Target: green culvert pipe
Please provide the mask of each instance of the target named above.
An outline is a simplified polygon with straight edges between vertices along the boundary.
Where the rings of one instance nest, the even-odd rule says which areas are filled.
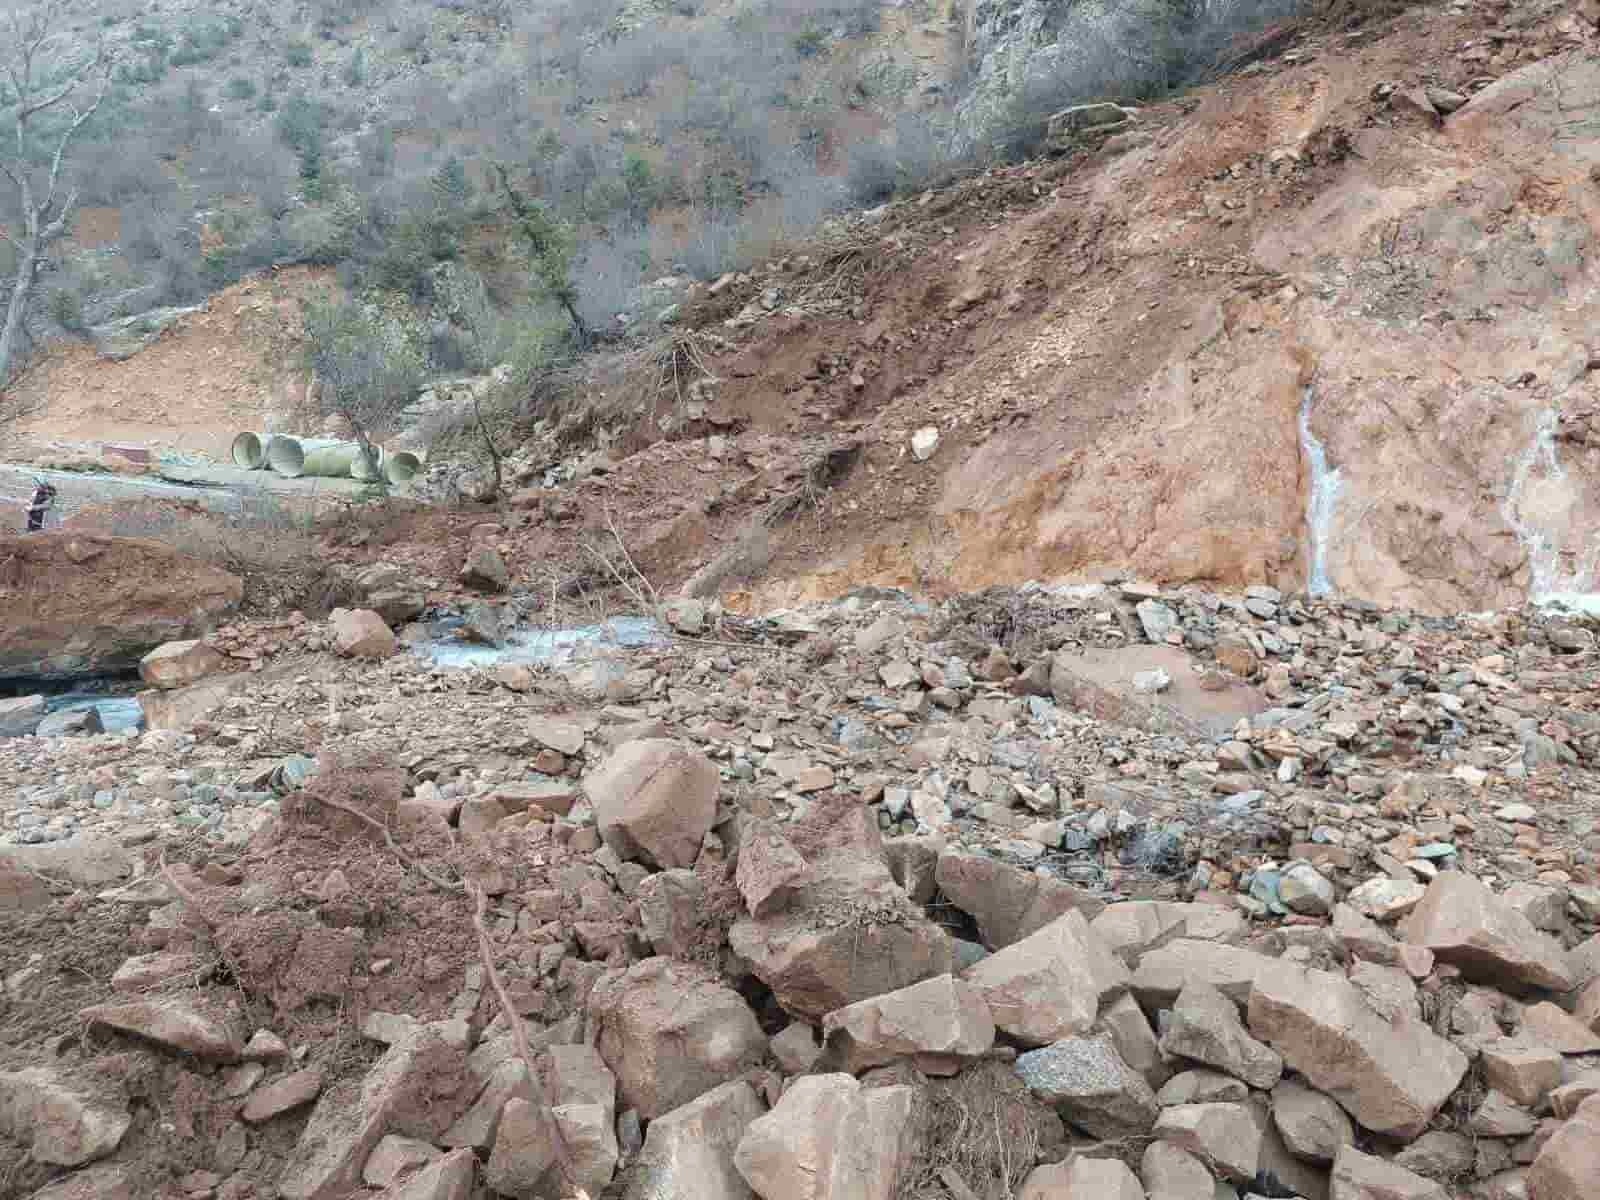
[[[399,451],[392,454],[385,454],[383,461],[383,473],[388,482],[393,485],[404,484],[416,476],[422,469],[422,459],[417,455],[407,451]]]
[[[366,479],[376,477],[366,466],[359,444],[329,439],[311,439],[277,438],[268,444],[267,453],[269,464],[276,473],[287,478],[309,476],[329,478],[338,477]],[[381,449],[373,447],[379,457],[381,466]]]
[[[235,466],[245,470],[258,470],[267,468],[270,464],[269,459],[271,443],[282,440],[282,435],[253,431],[244,431],[237,434],[231,445],[230,454]]]

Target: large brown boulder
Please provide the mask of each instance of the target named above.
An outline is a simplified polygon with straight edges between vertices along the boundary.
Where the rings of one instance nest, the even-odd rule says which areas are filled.
[[[906,1057],[926,1074],[953,1075],[964,1062],[985,1055],[995,1042],[995,1026],[982,995],[971,984],[944,974],[891,993],[855,1003],[826,1016],[823,1029],[829,1053],[840,1068],[853,1074]]]
[[[1467,977],[1503,987],[1521,984],[1563,992],[1578,984],[1563,948],[1552,938],[1538,931],[1526,916],[1494,894],[1484,883],[1460,871],[1439,873],[1403,925],[1406,942],[1431,949],[1436,960],[1458,967]]]
[[[588,1012],[600,1054],[616,1077],[620,1101],[648,1120],[663,1114],[740,1075],[765,1057],[767,1041],[746,1001],[705,972],[684,963],[657,957],[640,962],[625,972],[600,980],[589,996]]]
[[[1576,1111],[1542,1147],[1528,1173],[1529,1194],[1539,1200],[1590,1200],[1600,1194],[1600,1094],[1585,1100]]]
[[[1113,999],[1127,987],[1128,974],[1121,962],[1105,950],[1081,913],[1072,911],[1040,930],[970,967],[962,976],[985,998],[997,1028],[1030,1045],[1043,1045],[1071,1035],[1086,1033],[1093,1025],[1102,1003]]]
[[[987,856],[948,850],[939,856],[935,880],[949,902],[974,918],[984,945],[992,950],[1002,949],[1034,933],[1070,911],[1078,911],[1093,920],[1105,907],[1103,902],[1065,882],[1023,870]]]
[[[865,1088],[850,1075],[830,1074],[803,1077],[790,1086],[772,1112],[750,1123],[733,1160],[738,1171],[762,1200],[893,1200],[902,1174],[917,1156],[919,1138],[914,1113],[917,1089],[907,1086]]]
[[[642,739],[622,744],[603,765],[585,780],[585,789],[594,808],[601,837],[620,858],[663,868],[692,868],[704,837],[715,821],[719,786],[718,770],[708,758],[670,739]]]
[[[140,660],[139,669],[141,679],[153,687],[166,690],[181,687],[211,675],[227,670],[229,665],[227,657],[199,638],[165,643],[152,650]]]
[[[0,674],[63,678],[135,669],[144,655],[159,644],[197,635],[238,607],[244,592],[238,577],[157,541],[52,531],[42,534],[0,536],[0,563],[10,564],[0,577]]]
[[[850,846],[840,846],[820,853],[782,911],[763,918],[744,917],[730,929],[729,944],[790,1013],[816,1022],[833,1010],[951,972],[953,952],[949,936],[912,903],[887,869],[874,828]]]
[[[1412,1172],[1390,1161],[1360,1152],[1350,1145],[1340,1147],[1333,1165],[1330,1187],[1330,1200],[1449,1200],[1450,1194],[1440,1183]]]
[[[341,609],[333,610],[329,618],[334,634],[334,648],[341,656],[364,658],[386,658],[392,656],[399,646],[395,635],[379,614],[369,609]]]
[[[1458,1086],[1469,1065],[1463,1052],[1419,1022],[1404,1019],[1391,1022],[1376,1014],[1360,991],[1342,975],[1305,969],[1285,962],[1257,974],[1248,1004],[1249,1031],[1281,1054],[1286,1065],[1300,1073],[1314,1087],[1333,1097],[1364,1127],[1376,1133],[1411,1139],[1421,1133]]]
[[[627,1200],[751,1200],[752,1191],[734,1165],[734,1156],[749,1126],[767,1111],[748,1081],[738,1080],[720,1086],[652,1121],[629,1181]]]

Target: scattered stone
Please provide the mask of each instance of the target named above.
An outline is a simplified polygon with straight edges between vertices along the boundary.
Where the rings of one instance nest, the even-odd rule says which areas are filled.
[[[1248,1098],[1249,1092],[1247,1085],[1233,1077],[1209,1070],[1187,1070],[1174,1075],[1158,1092],[1157,1101],[1163,1107],[1186,1104],[1214,1102],[1242,1102]]]
[[[1405,880],[1379,876],[1370,880],[1349,892],[1347,902],[1362,914],[1380,921],[1394,921],[1412,911],[1422,902],[1427,890],[1423,885],[1413,880]]]
[[[1562,1081],[1562,1056],[1558,1051],[1524,1038],[1519,1037],[1497,1039],[1483,1044],[1480,1051],[1486,1081],[1518,1103],[1533,1106]]]
[[[1266,1091],[1278,1083],[1283,1071],[1283,1059],[1269,1047],[1253,1039],[1242,1025],[1237,1007],[1214,987],[1204,981],[1196,980],[1186,985],[1174,1004],[1160,1040],[1162,1052],[1210,1066],[1241,1079],[1252,1087]]]
[[[735,1166],[735,1154],[751,1124],[762,1117],[766,1110],[748,1082],[740,1080],[718,1086],[696,1099],[651,1121],[625,1197],[629,1200],[750,1200],[751,1190]]]
[[[330,615],[329,620],[332,627],[336,652],[346,657],[375,658],[387,658],[395,653],[398,643],[392,631],[379,614],[369,609],[354,610],[336,609]]]
[[[688,958],[704,922],[704,888],[693,872],[684,868],[655,873],[642,881],[636,895],[645,937],[659,956]]]
[[[1142,1076],[1152,1088],[1161,1088],[1172,1074],[1172,1068],[1162,1053],[1158,1040],[1142,1010],[1131,994],[1124,994],[1102,1009],[1096,1028],[1108,1036],[1121,1058]]]
[[[342,1083],[321,1094],[277,1188],[280,1200],[332,1200],[357,1188],[362,1167],[385,1133],[435,1141],[451,1126],[473,1097],[466,1070],[465,1023],[442,1022],[418,1026],[407,1036],[395,1043],[361,1080]]]
[[[1592,1200],[1600,1186],[1600,1095],[1584,1101],[1573,1116],[1567,1119],[1542,1147],[1527,1174],[1527,1193],[1536,1200]]]
[[[165,643],[145,655],[139,662],[139,672],[142,680],[153,687],[164,689],[178,688],[228,669],[228,659],[201,639]]]
[[[940,440],[940,435],[938,429],[932,426],[927,426],[916,429],[911,440],[911,449],[913,457],[916,461],[921,462],[928,460],[936,450]]]
[[[459,574],[459,580],[466,587],[485,592],[504,592],[509,585],[510,575],[507,565],[499,554],[490,546],[479,544],[470,551]]]
[[[115,1152],[132,1122],[126,1099],[107,1086],[92,1084],[48,1067],[32,1067],[13,1072],[0,1072],[0,1134],[27,1147],[32,1159],[55,1166],[76,1167]]]
[[[1272,1118],[1288,1149],[1299,1158],[1316,1163],[1332,1163],[1342,1146],[1354,1144],[1354,1127],[1342,1108],[1331,1098],[1294,1080],[1284,1080],[1272,1089]]]
[[[1049,1046],[1021,1054],[1016,1061],[1015,1071],[1038,1099],[1055,1107],[1062,1117],[1096,1137],[1111,1139],[1146,1134],[1160,1111],[1147,1082],[1120,1057],[1108,1038],[1099,1037],[1066,1037]]]
[[[1180,937],[1142,955],[1130,986],[1142,1005],[1150,1011],[1170,1007],[1189,981],[1201,981],[1211,984],[1233,1003],[1243,1005],[1249,1000],[1259,975],[1281,970],[1282,964],[1274,958],[1243,948]]]
[[[715,819],[719,785],[717,770],[710,760],[674,741],[663,739],[642,739],[619,746],[603,766],[585,780],[585,790],[594,807],[601,837],[620,858],[662,868],[687,868],[693,866],[705,836]]]
[[[445,1154],[388,1188],[372,1200],[470,1200],[478,1161],[470,1150],[456,1150]]]
[[[1239,1182],[1253,1180],[1257,1173],[1260,1155],[1261,1133],[1246,1106],[1238,1104],[1209,1103],[1174,1106],[1162,1109],[1153,1129],[1155,1138],[1169,1142],[1193,1155],[1225,1178]]]
[[[246,1122],[254,1124],[263,1123],[292,1110],[315,1099],[321,1092],[323,1081],[320,1069],[310,1068],[292,1073],[254,1092],[247,1101],[241,1114]]]
[[[1341,1147],[1334,1162],[1330,1186],[1330,1200],[1451,1200],[1450,1195],[1440,1183],[1409,1171],[1389,1161],[1360,1152],[1352,1144]]]
[[[760,918],[770,916],[786,907],[793,900],[808,874],[806,861],[771,823],[753,819],[744,824],[739,850],[736,881],[750,916]]]
[[[362,1177],[367,1186],[387,1188],[401,1176],[440,1158],[443,1152],[430,1144],[416,1139],[387,1135],[380,1140],[363,1167]]]
[[[1065,1162],[1037,1167],[1026,1179],[1019,1194],[1019,1200],[1146,1200],[1144,1188],[1128,1166],[1117,1158],[1077,1156]],[[1170,1200],[1163,1195],[1157,1200]]]
[[[1146,1148],[1141,1159],[1140,1176],[1147,1195],[1158,1200],[1214,1200],[1215,1182],[1209,1168],[1191,1153],[1168,1141],[1152,1141]]]
[[[1571,1015],[1551,1002],[1545,1001],[1530,1006],[1523,1011],[1520,1035],[1566,1055],[1600,1053],[1600,1036]]]
[[[33,735],[48,711],[46,698],[41,694],[11,698],[0,697],[0,738]]]
[[[596,1032],[595,1046],[616,1078],[620,1100],[649,1120],[688,1102],[760,1062],[768,1045],[749,1007],[740,996],[704,972],[659,956],[637,964],[621,975],[596,985],[588,1001],[589,1017]]]
[[[1332,912],[1336,898],[1335,886],[1308,863],[1294,863],[1284,870],[1278,882],[1278,895],[1282,902],[1290,911],[1305,915],[1323,916]]]
[[[174,998],[92,1006],[81,1010],[80,1017],[91,1024],[98,1024],[198,1057],[223,1062],[237,1061],[241,1056],[244,1039],[238,1024],[238,1014],[228,1005]]]

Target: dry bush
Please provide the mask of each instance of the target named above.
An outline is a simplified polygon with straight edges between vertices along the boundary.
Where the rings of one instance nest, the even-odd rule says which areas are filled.
[[[1007,1063],[987,1061],[955,1077],[931,1081],[923,1093],[918,1112],[922,1151],[912,1170],[903,1174],[897,1200],[945,1200],[951,1192],[940,1176],[950,1170],[978,1197],[1012,1197],[1037,1162],[1057,1159],[1066,1133],[1061,1120],[1049,1107],[1036,1099]]]

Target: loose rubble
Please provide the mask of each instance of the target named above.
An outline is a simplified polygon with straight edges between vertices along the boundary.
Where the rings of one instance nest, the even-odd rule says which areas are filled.
[[[702,613],[709,644],[670,640],[527,670],[440,668],[398,643],[380,657],[342,657],[336,625],[286,624],[284,650],[158,693],[208,705],[170,729],[0,741],[9,790],[0,863],[7,1021],[38,1011],[0,1062],[0,1144],[35,1187],[81,1185],[151,1194],[335,1198],[365,1186],[391,1198],[597,1196],[893,1200],[905,1187],[1036,1196],[1267,1197],[1580,1197],[1599,1188],[1600,1002],[1593,642],[1565,637],[1589,619],[1535,611],[1443,620],[1286,596],[1269,603],[1131,585],[1065,594],[1034,587],[1002,597],[1012,633],[996,639],[991,596],[930,605],[895,595],[862,596],[751,622]],[[1057,699],[1064,655],[1144,646],[1152,632],[1207,676],[1226,638],[1289,674],[1291,691],[1215,732],[1151,703],[1136,670]],[[995,1150],[936,1137],[948,1087],[974,1086],[1002,1074],[1035,1134]],[[191,1097],[193,1130],[170,1153],[136,1114],[155,1078]],[[75,929],[112,931],[84,957],[71,959]],[[1534,732],[1558,751],[1529,759]],[[210,663],[190,648],[163,659]]]

